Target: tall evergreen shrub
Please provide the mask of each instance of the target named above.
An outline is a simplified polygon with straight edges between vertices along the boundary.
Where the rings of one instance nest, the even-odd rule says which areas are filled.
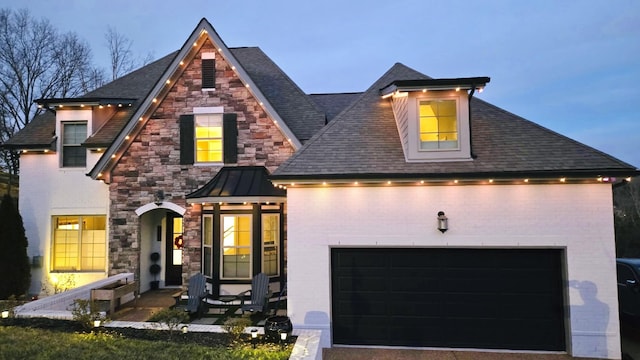
[[[6,299],[12,295],[19,297],[26,294],[30,284],[31,276],[29,259],[27,253],[27,248],[28,242],[25,233],[23,222],[16,204],[11,196],[7,194],[2,199],[0,206],[0,299]]]

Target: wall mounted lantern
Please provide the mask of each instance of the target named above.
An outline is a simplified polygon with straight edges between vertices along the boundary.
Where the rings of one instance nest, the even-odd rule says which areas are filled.
[[[154,203],[158,206],[159,206],[163,203],[165,196],[164,191],[162,190],[157,190],[154,195]]]
[[[187,334],[188,332],[188,325],[183,325],[181,328],[181,330],[183,334]]]
[[[438,230],[442,232],[443,233],[447,231],[448,229],[448,219],[443,211],[439,211],[437,214],[438,226]]]
[[[9,310],[3,310],[1,314],[1,317],[4,318],[8,318],[9,316]]]
[[[93,322],[93,327],[95,328],[99,328],[101,325],[101,320],[99,319],[95,319]]]

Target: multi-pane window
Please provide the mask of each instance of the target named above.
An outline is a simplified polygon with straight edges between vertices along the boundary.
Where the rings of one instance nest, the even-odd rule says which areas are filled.
[[[251,243],[252,235],[251,231],[252,221],[251,215],[221,215],[221,222],[222,227],[221,242],[222,252],[221,278],[226,279],[247,279],[251,277]]]
[[[198,163],[223,162],[223,114],[200,114],[195,116],[195,128],[196,162]]]
[[[419,150],[458,149],[458,133],[457,104],[456,100],[435,99],[433,100],[425,100],[419,102],[419,137],[420,143]]]
[[[104,271],[106,264],[106,216],[53,216],[53,248],[52,271]]]
[[[263,267],[262,271],[269,276],[275,276],[279,274],[278,247],[280,237],[279,214],[262,214],[262,228],[263,260]]]
[[[62,167],[82,167],[86,166],[86,149],[81,145],[84,140],[86,140],[87,134],[87,122],[71,122],[67,123],[63,123],[62,136]]]
[[[203,235],[203,240],[202,244],[203,248],[203,257],[202,261],[203,265],[203,272],[205,276],[209,277],[213,277],[212,270],[213,248],[213,215],[203,215],[203,223],[202,227]]]

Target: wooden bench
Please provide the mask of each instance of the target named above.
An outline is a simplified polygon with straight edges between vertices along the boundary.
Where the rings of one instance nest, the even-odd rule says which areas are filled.
[[[116,305],[125,295],[132,293],[134,294],[134,299],[137,299],[138,285],[136,281],[130,282],[118,282],[101,287],[102,288],[91,289],[91,301],[100,300],[105,300],[109,301],[109,307],[110,311],[109,314],[113,315]]]

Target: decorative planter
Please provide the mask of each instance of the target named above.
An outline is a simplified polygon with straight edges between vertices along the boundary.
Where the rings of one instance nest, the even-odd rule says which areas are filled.
[[[292,324],[290,320],[287,316],[274,316],[266,319],[264,329],[265,336],[268,341],[279,342],[281,338],[280,337],[280,333],[285,332],[287,333],[287,339],[291,337],[291,335],[293,328]]]

